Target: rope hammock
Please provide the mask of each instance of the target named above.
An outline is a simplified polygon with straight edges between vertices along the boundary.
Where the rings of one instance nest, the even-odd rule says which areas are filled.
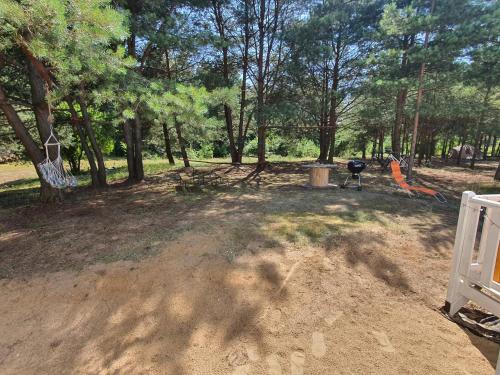
[[[44,144],[46,156],[45,160],[38,164],[38,168],[40,171],[44,180],[54,188],[63,189],[67,187],[77,187],[77,180],[70,172],[65,170],[64,167],[60,152],[60,144],[58,140],[54,135],[52,125],[51,127],[49,136]],[[57,147],[57,157],[53,160],[50,159],[49,152],[49,147]]]

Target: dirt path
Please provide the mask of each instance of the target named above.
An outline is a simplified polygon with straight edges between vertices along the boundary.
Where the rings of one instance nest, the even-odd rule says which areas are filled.
[[[0,213],[0,265],[5,278],[0,280],[0,373],[5,374],[274,374],[492,374],[499,346],[471,335],[443,317],[438,310],[444,302],[457,209],[444,208],[428,200],[414,200],[372,191],[306,191],[300,188],[282,189],[269,188],[180,196],[149,186],[104,193],[78,205],[65,206],[42,214],[34,208]]]

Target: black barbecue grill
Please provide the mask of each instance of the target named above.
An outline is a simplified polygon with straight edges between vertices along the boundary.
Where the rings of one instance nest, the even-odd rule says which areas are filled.
[[[348,179],[357,180],[357,185],[353,187],[356,187],[358,191],[362,191],[361,178],[361,173],[366,167],[366,163],[362,161],[358,160],[352,160],[348,162],[347,167],[350,172],[351,172],[351,176],[348,176],[345,181],[340,187],[343,188],[349,187],[350,184],[348,183]]]

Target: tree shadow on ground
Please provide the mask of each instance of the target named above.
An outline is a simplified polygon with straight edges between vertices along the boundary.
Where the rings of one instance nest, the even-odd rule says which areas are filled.
[[[398,264],[388,257],[383,254],[379,249],[390,245],[386,241],[377,234],[360,231],[356,231],[343,238],[345,246],[345,258],[348,264],[355,268],[359,265],[364,265],[374,277],[382,281],[387,285],[391,287],[399,290],[405,293],[411,291],[408,279]]]
[[[290,242],[297,242],[302,236],[312,243],[321,242],[324,237],[331,234],[336,235],[344,229],[371,223],[387,227],[401,218],[418,220],[418,225],[401,223],[402,231],[408,225],[417,230],[430,249],[438,246],[451,245],[452,233],[444,229],[454,221],[447,216],[455,216],[454,212],[432,204],[423,205],[419,202],[380,193],[294,189],[285,192],[272,188],[258,189],[240,189],[232,191],[210,191],[193,194],[175,194],[161,184],[152,183],[136,186],[124,186],[87,194],[76,199],[56,206],[37,206],[2,211],[0,221],[4,234],[0,240],[0,277],[11,277],[69,269],[79,269],[96,262],[110,262],[126,259],[133,260],[155,255],[159,244],[174,240],[178,235],[199,225],[209,227],[218,222],[239,224],[256,220],[260,227],[272,225],[275,220],[285,218],[290,226],[287,236]],[[435,230],[440,222],[444,222],[440,230]],[[273,241],[272,235],[267,235],[268,241]]]

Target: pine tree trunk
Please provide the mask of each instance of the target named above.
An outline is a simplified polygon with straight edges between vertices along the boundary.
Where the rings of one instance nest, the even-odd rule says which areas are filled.
[[[392,132],[391,147],[393,152],[399,157],[401,153],[401,141],[400,136],[401,130],[401,126],[403,122],[404,113],[404,109],[406,104],[408,89],[403,87],[399,89],[396,98],[395,117]],[[405,35],[402,42],[403,51],[400,68],[400,72],[402,77],[406,78],[408,74],[408,68],[409,64],[408,55],[408,49],[412,46],[414,42],[414,38],[408,35]]]
[[[321,109],[319,125],[319,140],[320,152],[318,157],[318,161],[322,163],[326,162],[328,153],[329,139],[328,127],[329,98],[330,96],[328,86],[328,79],[329,79],[327,63],[325,58],[323,69],[321,100]]]
[[[28,156],[33,164],[39,178],[41,187],[40,190],[40,200],[44,203],[56,202],[62,200],[62,194],[61,190],[52,188],[43,178],[38,168],[38,164],[44,160],[44,156],[31,136],[26,127],[12,105],[8,101],[3,87],[0,84],[0,108],[4,114],[9,124],[24,147]]]
[[[400,89],[397,94],[396,103],[395,116],[395,120],[393,128],[392,137],[392,143],[391,147],[393,152],[399,157],[401,153],[401,128],[403,120],[403,114],[407,96],[407,89]]]
[[[333,159],[335,151],[335,146],[337,126],[337,101],[338,89],[340,81],[340,60],[342,48],[342,34],[343,33],[339,32],[336,40],[335,53],[335,57],[332,76],[332,84],[331,97],[329,119],[329,141],[328,162],[333,164]]]
[[[379,136],[379,157],[382,158],[383,158],[384,152],[384,140],[385,136],[383,131],[380,131]]]
[[[173,156],[170,139],[169,130],[166,123],[163,123],[163,132],[165,145],[166,155],[168,159],[170,165],[175,165],[175,161]]]
[[[414,177],[412,176],[415,153],[417,139],[419,123],[420,109],[421,104],[423,95],[423,89],[425,73],[425,69],[426,65],[424,61],[420,65],[418,80],[418,84],[416,104],[415,114],[414,119],[414,123],[412,135],[412,144],[409,159],[407,173],[407,179],[410,180]],[[429,39],[430,31],[426,29],[424,39],[424,49],[428,48]],[[437,0],[432,0],[430,12],[431,16],[435,7],[435,1]]]
[[[258,128],[258,147],[257,151],[258,157],[258,165],[262,165],[266,163],[266,128],[263,126]]]
[[[372,152],[371,154],[372,160],[375,159],[376,155],[377,142],[377,138],[378,137],[374,136],[372,146]]]
[[[136,173],[136,181],[139,182],[144,179],[144,172],[142,156],[142,124],[136,112],[136,115],[134,121],[133,133],[134,155],[134,166]]]
[[[227,133],[229,142],[229,144],[231,159],[232,163],[238,163],[238,154],[235,143],[234,137],[233,126],[232,115],[232,111],[230,107],[226,105],[224,105],[224,109],[226,128]]]
[[[474,169],[476,159],[478,150],[480,150],[480,142],[482,134],[482,130],[484,119],[486,112],[485,108],[489,100],[491,90],[491,86],[487,85],[486,92],[483,101],[483,105],[477,126],[475,141],[474,147],[473,154],[470,166],[471,169]]]
[[[329,149],[328,158],[328,163],[333,164],[333,160],[335,152],[336,133],[336,124],[335,127],[331,129],[331,141]]]
[[[185,145],[185,141],[182,135],[181,124],[177,121],[176,117],[174,120],[176,132],[180,149],[184,164],[185,167],[190,167],[190,164]]]
[[[222,52],[222,69],[224,84],[225,87],[230,87],[228,54],[228,41],[226,37],[226,25],[227,21],[224,17],[224,14],[222,10],[222,2],[218,0],[212,0],[213,18],[215,22],[215,26],[218,32],[220,39],[223,43],[221,48]],[[229,143],[229,146],[232,163],[238,163],[238,151],[235,144],[233,124],[232,114],[232,110],[228,105],[224,104],[224,113],[227,135]]]
[[[124,139],[126,144],[127,156],[128,179],[129,183],[133,183],[133,182],[137,181],[137,175],[135,167],[134,156],[133,134],[133,130],[132,125],[133,120],[127,119],[123,125]]]
[[[47,101],[48,85],[42,78],[32,63],[28,62],[29,79],[30,83],[32,104],[37,127],[41,142],[44,143],[50,135],[53,119],[50,107]],[[63,197],[61,190],[52,187],[42,178],[40,178],[41,185],[40,194],[40,200],[45,203],[49,203],[61,201]],[[57,150],[53,147],[49,149],[49,156],[53,161],[57,156]]]
[[[107,181],[106,170],[103,155],[100,147],[97,141],[93,130],[89,113],[88,114],[87,104],[83,98],[78,98],[78,102],[82,113],[83,123],[94,154],[97,162],[98,171],[97,172],[99,186],[103,187],[107,186]]]
[[[256,119],[258,131],[257,130],[258,140],[258,147],[257,151],[258,157],[258,164],[261,166],[266,163],[266,134],[264,112],[265,95],[264,68],[264,48],[266,29],[265,30],[266,10],[266,0],[260,0],[260,13],[258,19],[258,42],[257,65],[257,98]]]
[[[91,177],[91,183],[94,188],[99,186],[98,172],[97,167],[94,156],[88,145],[87,141],[86,136],[80,124],[80,120],[77,113],[71,100],[68,99],[67,102],[69,110],[71,117],[71,122],[78,136],[80,143],[88,161]]]
[[[446,137],[443,141],[441,152],[441,160],[445,160],[446,156],[446,152],[448,141],[448,137]]]
[[[238,144],[238,158],[237,162],[241,164],[244,148],[245,135],[244,124],[244,119],[246,103],[246,86],[248,67],[249,43],[250,43],[249,20],[249,8],[248,1],[244,1],[244,17],[245,21],[244,32],[244,48],[242,66],[242,77],[241,90],[240,111],[239,115],[238,138],[237,142]]]

